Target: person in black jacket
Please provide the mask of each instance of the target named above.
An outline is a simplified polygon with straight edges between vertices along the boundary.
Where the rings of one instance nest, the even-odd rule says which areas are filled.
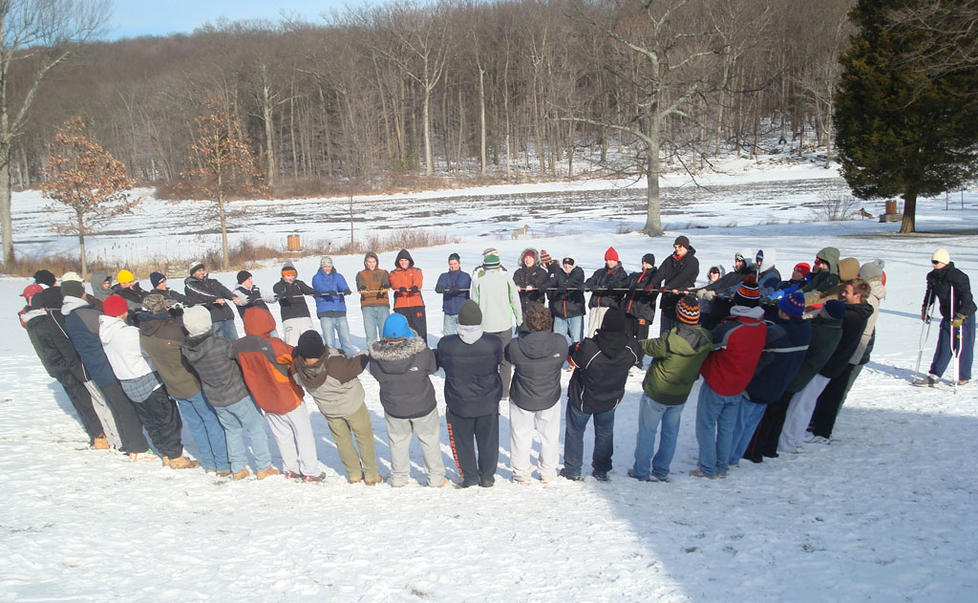
[[[921,319],[926,322],[930,320],[930,307],[937,300],[942,318],[937,347],[927,376],[914,382],[914,386],[937,386],[952,357],[952,340],[958,351],[958,377],[957,385],[965,385],[970,381],[976,328],[975,323],[976,304],[971,293],[969,277],[954,265],[946,249],[938,249],[932,256],[933,270],[927,274],[927,286],[921,311]]]
[[[553,319],[550,312],[541,304],[529,303],[524,314],[524,330],[505,347],[505,358],[514,365],[514,374],[510,390],[510,458],[514,483],[530,484],[532,468],[530,464],[534,431],[538,434],[541,442],[537,466],[541,481],[545,483],[555,480],[559,456],[560,398],[561,394],[560,375],[567,353],[567,343],[562,335],[552,332]]]
[[[624,314],[618,307],[606,311],[601,328],[596,335],[570,347],[569,354],[575,369],[568,386],[568,399],[567,403],[563,477],[575,481],[580,481],[583,458],[583,440],[588,421],[594,416],[595,443],[592,459],[592,474],[598,481],[608,481],[608,473],[612,467],[614,413],[624,394],[625,384],[630,368],[641,360],[643,353],[636,339],[627,334]]]
[[[563,334],[572,342],[576,343],[581,341],[583,337],[583,319],[585,311],[585,303],[583,291],[585,276],[583,270],[575,265],[574,257],[564,257],[560,267],[554,269],[551,273],[551,277],[545,285],[550,293],[550,311],[554,318],[554,333]]]
[[[234,322],[234,315],[227,302],[237,303],[241,300],[218,281],[207,276],[204,263],[192,262],[190,269],[190,276],[184,280],[186,301],[188,305],[204,305],[211,312],[212,328],[217,334],[231,341],[235,341],[238,337]]]
[[[150,293],[158,294],[162,295],[165,299],[174,301],[184,305],[188,304],[186,296],[168,287],[167,279],[166,275],[160,272],[152,272],[149,277],[152,287]]]
[[[675,308],[678,301],[694,284],[699,272],[699,264],[695,255],[696,251],[690,244],[689,239],[685,236],[680,236],[675,239],[673,246],[674,251],[659,267],[654,277],[645,288],[646,292],[658,288],[672,290],[662,293],[660,303],[660,337],[668,332],[676,322],[675,313]]]
[[[589,337],[593,336],[600,326],[604,315],[608,308],[618,308],[625,294],[625,290],[628,285],[628,274],[624,269],[620,261],[617,252],[613,247],[609,247],[604,256],[605,266],[597,270],[593,274],[585,283],[585,287],[592,292],[588,304],[590,312],[587,332]]]
[[[755,273],[756,265],[749,259],[750,253],[745,250],[734,253],[734,259],[733,270],[725,274],[696,292],[697,297],[701,299],[701,325],[708,330],[712,330],[721,320],[730,314],[730,309],[733,305],[733,296],[746,276]]]
[[[540,260],[537,250],[532,248],[527,248],[521,253],[520,267],[513,273],[513,279],[519,293],[523,313],[525,314],[527,305],[532,302],[543,303],[545,299],[545,286],[550,277],[548,270],[540,264]]]
[[[303,332],[314,329],[306,298],[307,295],[319,295],[318,291],[304,282],[297,279],[297,271],[293,264],[286,262],[281,271],[281,279],[273,287],[273,291],[279,301],[283,332],[283,339],[289,346],[295,346]]]
[[[450,443],[462,480],[461,487],[466,488],[477,484],[483,487],[492,487],[498,459],[499,427],[498,422],[498,406],[503,394],[499,367],[503,359],[502,342],[498,336],[483,332],[481,310],[474,300],[466,300],[460,309],[457,334],[444,337],[439,341],[436,353],[437,364],[445,371],[444,393],[446,404],[446,418]]]
[[[622,302],[622,308],[625,312],[630,334],[640,340],[648,339],[649,329],[654,320],[656,301],[658,293],[645,291],[645,287],[655,276],[656,271],[655,262],[655,256],[651,253],[647,253],[642,258],[642,271],[630,274],[627,285],[629,290]]]

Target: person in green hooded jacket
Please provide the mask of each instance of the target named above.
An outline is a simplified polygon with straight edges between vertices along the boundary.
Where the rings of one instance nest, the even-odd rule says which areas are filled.
[[[696,295],[687,295],[676,304],[676,324],[659,338],[643,340],[640,344],[645,354],[652,357],[643,385],[643,394],[640,405],[634,465],[628,472],[629,476],[642,481],[668,481],[669,468],[675,451],[682,410],[693,385],[698,377],[700,368],[706,357],[714,348],[710,333],[699,325],[700,305]],[[662,426],[658,449],[653,459],[654,439],[661,420]]]

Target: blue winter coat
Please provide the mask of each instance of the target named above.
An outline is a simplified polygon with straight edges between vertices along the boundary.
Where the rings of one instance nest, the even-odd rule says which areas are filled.
[[[84,305],[68,314],[65,318],[65,330],[73,346],[81,359],[93,382],[99,386],[106,386],[118,382],[106,356],[99,336],[98,325],[98,317],[101,313],[90,305]]]
[[[796,319],[784,320],[777,318],[773,322],[769,321],[768,338],[756,371],[745,391],[752,401],[758,403],[769,403],[778,401],[798,371],[807,353],[812,337],[811,321]]]
[[[457,315],[461,307],[465,300],[469,299],[469,294],[468,290],[471,284],[471,279],[470,275],[461,270],[449,271],[441,274],[438,279],[435,288],[436,292],[443,294],[443,312],[447,315]],[[450,293],[449,290],[454,287],[466,290],[455,293]]]
[[[334,268],[331,273],[327,274],[320,268],[312,279],[312,287],[320,293],[335,292],[335,295],[319,295],[315,297],[317,315],[322,316],[327,312],[346,312],[346,306],[344,294],[349,294],[350,290],[343,276]]]

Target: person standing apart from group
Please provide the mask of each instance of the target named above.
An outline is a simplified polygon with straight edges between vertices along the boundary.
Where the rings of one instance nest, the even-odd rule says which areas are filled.
[[[954,265],[947,250],[938,248],[932,256],[932,269],[926,276],[927,286],[921,311],[921,318],[925,323],[930,320],[930,308],[936,300],[941,315],[940,330],[937,346],[928,375],[915,381],[913,385],[935,387],[954,356],[957,356],[958,368],[956,385],[965,385],[970,381],[975,337],[975,320],[976,306],[971,291],[969,277]]]

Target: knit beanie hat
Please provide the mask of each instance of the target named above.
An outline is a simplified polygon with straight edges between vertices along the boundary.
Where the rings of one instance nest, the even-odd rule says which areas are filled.
[[[690,244],[689,239],[684,235],[679,235],[674,241],[673,246],[681,246],[689,249]]]
[[[482,321],[482,313],[480,308],[474,300],[468,299],[461,305],[458,315],[458,325],[470,326],[481,325]]]
[[[606,313],[602,322],[601,329],[606,332],[625,332],[625,316],[621,309],[615,308],[611,308]]]
[[[398,313],[391,313],[386,319],[383,327],[382,336],[386,339],[406,339],[416,337],[415,333],[411,330],[405,317]]]
[[[44,288],[37,284],[31,284],[26,287],[20,295],[26,299],[30,299],[31,298],[38,293],[44,290]]]
[[[54,274],[47,270],[43,269],[35,272],[33,276],[35,283],[45,285],[49,287],[55,286],[56,282],[56,278]]]
[[[182,317],[184,326],[190,336],[197,336],[209,332],[212,327],[212,320],[209,310],[203,306],[192,306],[185,310]]]
[[[460,257],[458,253],[453,252],[448,256],[448,260],[449,262],[453,260],[460,262]]]
[[[63,274],[60,280],[63,282],[67,281],[71,281],[84,282],[80,275],[76,272],[72,271],[68,271]],[[110,280],[107,276],[105,280]]]
[[[325,352],[325,346],[320,333],[314,330],[307,330],[300,335],[298,342],[295,348],[295,354],[306,359],[319,359]]]
[[[881,279],[883,274],[883,270],[885,266],[885,261],[878,258],[866,263],[861,266],[858,273],[859,277],[865,280]]]
[[[794,291],[789,294],[782,297],[778,302],[778,308],[786,314],[793,317],[800,317],[804,314],[805,308],[805,303],[804,294],[799,291]]]
[[[826,301],[823,306],[822,313],[829,317],[840,321],[844,316],[845,312],[845,304],[840,300],[835,299]]]
[[[495,248],[488,248],[483,251],[483,266],[488,269],[500,267],[500,260],[498,252]]]
[[[747,275],[744,279],[734,296],[734,304],[747,307],[758,307],[760,300],[760,292],[754,275]]]
[[[116,279],[118,283],[126,283],[131,282],[135,280],[134,276],[132,272],[126,269],[121,269],[117,274]]]
[[[151,314],[165,314],[167,309],[166,302],[166,298],[160,294],[153,293],[146,296],[142,302],[143,307]]]
[[[647,253],[642,256],[642,262],[655,267],[655,257],[653,253]]]
[[[79,298],[83,297],[85,292],[84,285],[79,281],[64,281],[61,286],[62,295]]]
[[[190,263],[189,274],[191,277],[197,271],[205,268],[204,263],[195,260]]]
[[[125,315],[129,310],[127,301],[119,295],[109,295],[103,302],[103,313],[108,316],[117,317]]]
[[[607,261],[611,260],[612,261],[619,261],[619,257],[617,251],[613,247],[609,247],[606,251],[604,256],[604,260]]]
[[[297,275],[297,271],[293,264],[287,262],[281,269],[281,276],[292,275]]]
[[[149,277],[153,288],[155,288],[163,281],[167,280],[165,274],[158,272],[152,272]]]
[[[552,261],[550,254],[546,250],[542,249],[540,251],[540,260],[541,264],[546,264]]]
[[[241,270],[236,274],[237,282],[239,285],[245,282],[249,278],[253,276],[250,272],[245,270]]]
[[[939,248],[934,252],[932,256],[932,260],[937,262],[947,264],[951,261],[949,253],[945,248]]]
[[[793,270],[797,270],[801,273],[803,278],[807,278],[807,277],[811,270],[811,266],[806,262],[800,262],[794,266]]]
[[[320,267],[328,267],[332,268],[334,264],[333,263],[333,259],[329,256],[322,256],[320,263]]]
[[[699,301],[695,295],[689,294],[679,300],[676,306],[676,315],[679,321],[688,324],[693,325],[698,324],[700,315],[700,305]]]

